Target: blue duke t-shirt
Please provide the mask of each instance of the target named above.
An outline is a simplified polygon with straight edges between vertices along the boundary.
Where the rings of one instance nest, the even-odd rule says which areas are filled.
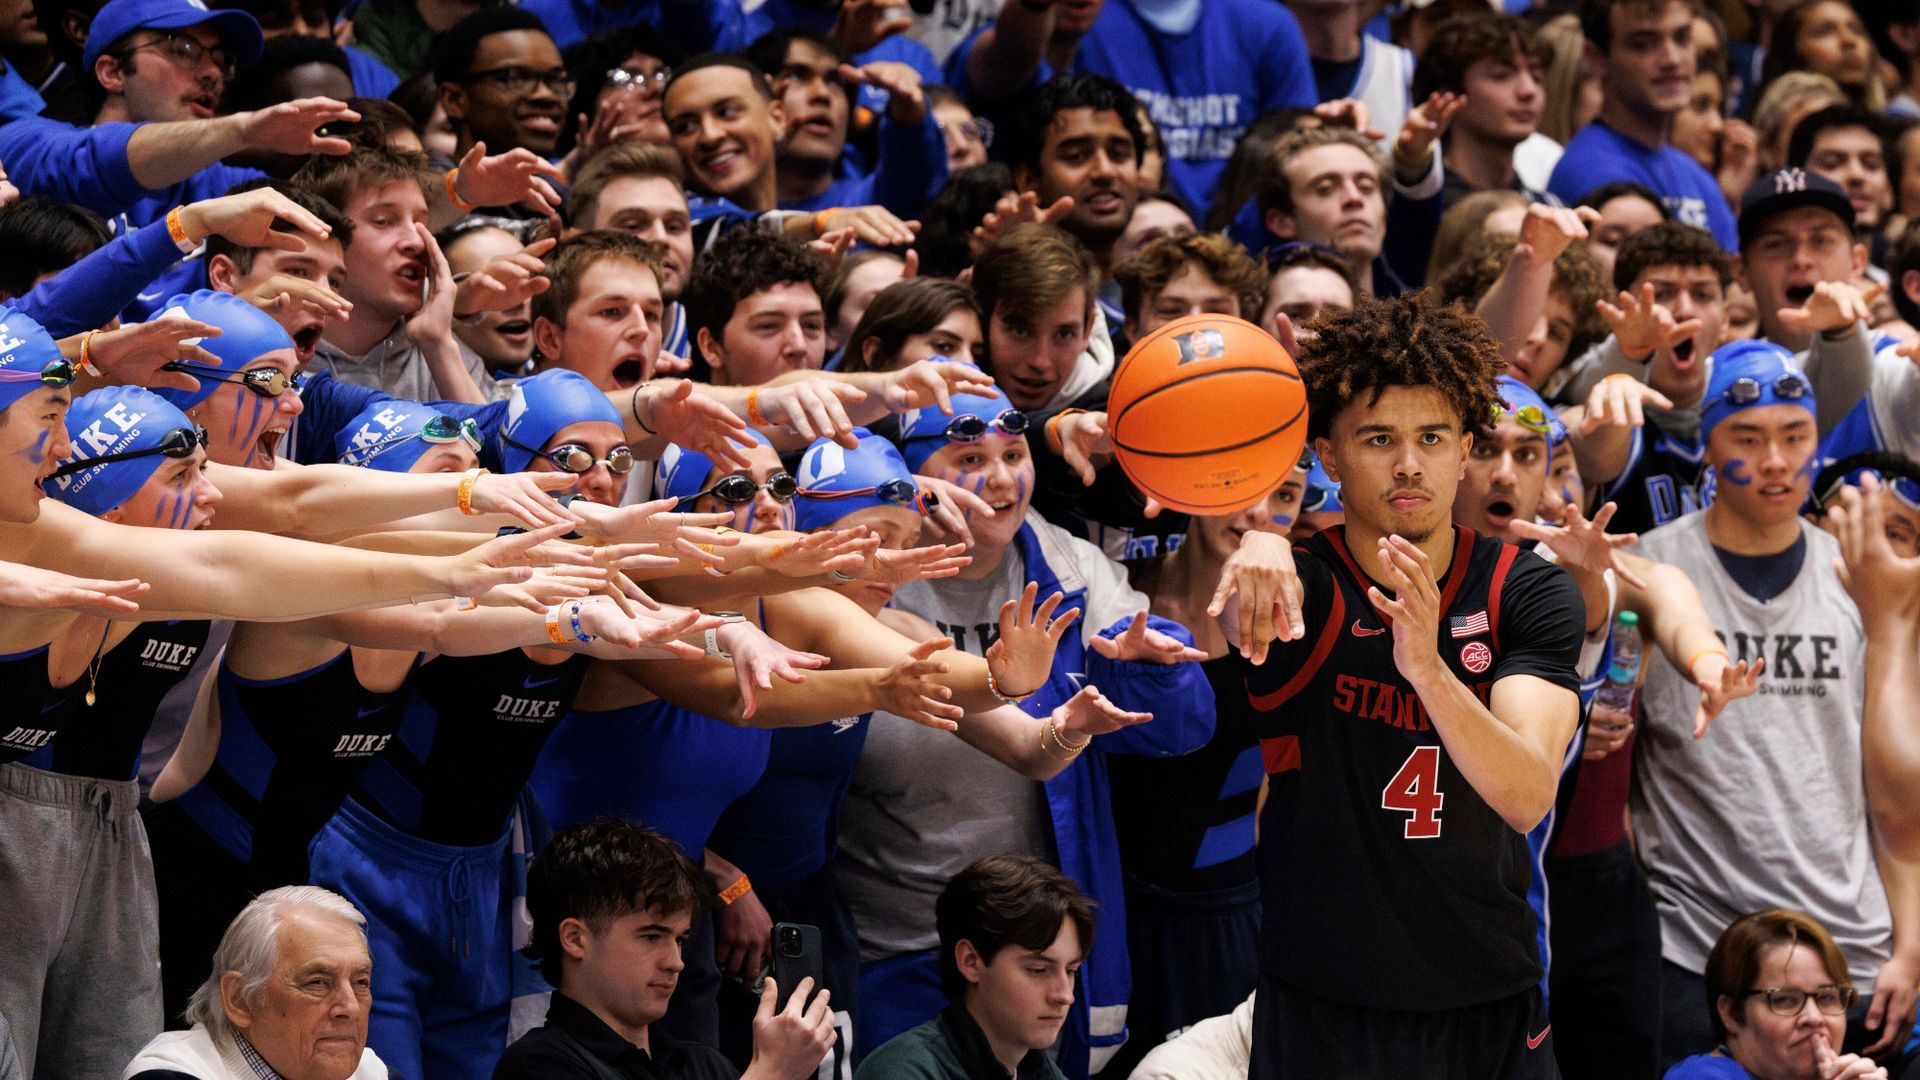
[[[1710,231],[1726,251],[1738,251],[1736,220],[1714,178],[1687,154],[1667,144],[1652,149],[1596,121],[1581,130],[1569,141],[1549,180],[1548,191],[1571,207],[1590,190],[1615,181],[1638,182],[1659,194],[1677,221]]]

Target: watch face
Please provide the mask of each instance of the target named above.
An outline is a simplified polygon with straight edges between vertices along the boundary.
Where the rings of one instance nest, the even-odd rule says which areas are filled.
[[[714,610],[707,613],[726,622],[735,622],[744,621],[745,617],[742,613],[735,611]]]

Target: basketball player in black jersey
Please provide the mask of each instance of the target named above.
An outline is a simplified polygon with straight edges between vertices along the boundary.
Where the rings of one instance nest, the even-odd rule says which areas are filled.
[[[1510,545],[1451,524],[1452,502],[1475,429],[1494,415],[1500,354],[1478,319],[1419,299],[1370,300],[1330,321],[1299,355],[1314,450],[1341,488],[1347,521],[1288,552],[1281,541],[1250,533],[1227,570],[1260,560],[1297,576],[1301,635],[1273,643],[1260,663],[1244,667],[1271,789],[1261,817],[1262,965],[1254,1022],[1251,1078],[1557,1078],[1539,995],[1540,960],[1527,895],[1530,872],[1525,835],[1549,810],[1578,711],[1576,663],[1585,625],[1581,595],[1566,572]]]

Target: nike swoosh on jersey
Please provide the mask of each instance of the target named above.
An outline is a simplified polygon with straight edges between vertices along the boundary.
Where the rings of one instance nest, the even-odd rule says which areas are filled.
[[[536,681],[530,677],[523,681],[523,688],[530,690],[545,686],[559,681],[559,675],[542,680]]]
[[[1380,635],[1386,631],[1384,627],[1365,628],[1357,618],[1350,627],[1351,634],[1356,637],[1368,637]]]
[[[1538,1049],[1547,1036],[1551,1029],[1551,1025],[1547,1025],[1539,1034],[1527,1037],[1527,1048],[1530,1050]]]

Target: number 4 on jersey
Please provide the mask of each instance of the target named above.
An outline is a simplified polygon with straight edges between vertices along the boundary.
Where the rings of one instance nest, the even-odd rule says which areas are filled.
[[[1410,839],[1439,838],[1442,830],[1440,813],[1445,797],[1438,789],[1440,746],[1420,746],[1415,748],[1381,793],[1381,804],[1383,809],[1410,814],[1404,826],[1404,837]]]

